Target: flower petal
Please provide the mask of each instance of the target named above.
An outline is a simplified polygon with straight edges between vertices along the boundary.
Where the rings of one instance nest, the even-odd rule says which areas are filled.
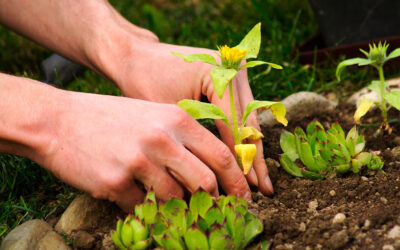
[[[254,158],[257,152],[257,149],[255,144],[237,144],[239,145],[235,145],[235,150],[240,161],[242,168],[244,174],[246,175],[250,170],[251,169]]]

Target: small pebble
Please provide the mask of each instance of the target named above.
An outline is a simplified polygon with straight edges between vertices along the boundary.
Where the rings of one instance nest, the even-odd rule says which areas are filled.
[[[397,225],[395,226],[391,229],[390,230],[388,233],[387,237],[390,239],[400,239],[400,226]]]
[[[311,212],[316,211],[316,210],[318,207],[318,200],[316,199],[314,200],[309,202],[308,207],[308,208],[307,212]]]
[[[380,194],[381,193],[377,192],[376,191],[375,196],[380,196]]]
[[[371,221],[367,219],[368,220],[365,220],[363,227],[365,229],[369,229],[370,225],[371,225]]]
[[[380,200],[382,203],[386,205],[388,202],[388,201],[385,197],[381,197]]]
[[[303,222],[301,222],[299,227],[299,231],[304,232],[306,231],[306,224]]]
[[[363,181],[368,181],[369,180],[368,177],[364,176],[362,176],[361,179]]]
[[[332,221],[333,224],[340,224],[345,222],[346,217],[343,213],[339,213],[335,215]]]
[[[391,245],[384,245],[382,248],[382,250],[395,250],[395,248]]]
[[[335,190],[332,190],[329,192],[330,196],[334,197],[336,194]]]

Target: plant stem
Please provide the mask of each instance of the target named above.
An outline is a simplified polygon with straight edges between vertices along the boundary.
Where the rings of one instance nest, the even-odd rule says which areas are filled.
[[[229,90],[230,100],[231,112],[233,124],[233,133],[235,144],[236,145],[240,144],[241,143],[240,141],[238,127],[236,113],[235,108],[233,94],[233,90],[232,81],[233,80],[229,81]]]
[[[385,82],[383,70],[383,66],[378,66],[379,76],[380,80],[381,94],[381,108],[383,120],[384,127],[385,126],[387,125],[387,111],[386,102],[384,98],[385,88]]]

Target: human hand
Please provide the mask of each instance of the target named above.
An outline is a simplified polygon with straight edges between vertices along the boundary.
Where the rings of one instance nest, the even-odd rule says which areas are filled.
[[[57,113],[53,115],[56,119],[51,143],[44,147],[32,158],[67,183],[90,194],[94,197],[114,201],[127,212],[131,211],[135,203],[143,200],[144,194],[134,181],[139,181],[147,187],[152,186],[158,197],[165,200],[171,197],[182,197],[185,189],[193,192],[201,187],[213,195],[218,195],[217,179],[226,192],[250,199],[250,191],[247,183],[228,147],[199,124],[185,112],[175,105],[154,103],[130,98],[78,93],[56,90],[62,93],[58,98]]]
[[[119,67],[109,71],[112,79],[116,82],[126,96],[136,98],[158,102],[174,104],[183,99],[189,99],[200,100],[203,95],[207,97],[210,102],[215,104],[223,109],[226,114],[230,114],[229,94],[227,90],[221,100],[216,94],[209,73],[212,66],[200,62],[189,64],[180,58],[174,56],[170,52],[177,52],[185,54],[206,53],[212,54],[219,60],[215,51],[206,49],[172,45],[160,43],[152,43],[136,41],[133,49],[128,51],[122,59],[118,58],[122,63],[110,59],[109,64]],[[253,168],[247,176],[248,182],[252,185],[258,186],[259,190],[265,194],[273,194],[273,188],[270,180],[268,176],[268,170],[263,155],[262,142],[260,140],[253,142],[257,147],[257,154],[254,160]],[[253,97],[248,82],[246,70],[242,70],[237,75],[233,82],[234,95],[235,103],[238,119],[239,120],[248,102],[252,101]],[[222,139],[229,147],[234,155],[234,141],[231,133],[228,127],[220,121],[216,121],[217,126],[221,135]],[[260,129],[255,111],[249,117],[247,125]],[[131,57],[129,53],[133,53]]]

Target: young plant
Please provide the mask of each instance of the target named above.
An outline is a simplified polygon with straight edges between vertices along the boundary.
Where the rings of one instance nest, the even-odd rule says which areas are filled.
[[[333,171],[340,174],[345,173],[351,170],[357,174],[363,166],[367,166],[368,170],[382,171],[383,163],[379,157],[369,152],[363,152],[365,145],[364,137],[358,134],[356,127],[353,127],[346,136],[339,123],[334,123],[326,132],[322,125],[317,121],[313,121],[307,126],[306,133],[300,128],[296,128],[293,134],[289,132],[285,132],[281,135],[280,142],[283,153],[280,159],[282,167],[290,174],[297,177],[303,177],[311,179],[323,179],[326,174]]]
[[[159,247],[166,249],[239,249],[244,249],[253,238],[262,232],[263,228],[262,224],[253,214],[248,211],[247,203],[242,199],[235,196],[221,196],[216,199],[212,197],[206,192],[199,190],[191,197],[189,204],[182,200],[173,198],[162,204],[157,204],[153,191],[148,193],[144,203],[135,206],[135,215],[129,215],[124,222],[118,221],[116,231],[110,232],[115,245],[122,249],[146,249],[153,242]],[[260,246],[267,247],[267,242],[263,242]]]
[[[398,48],[393,51],[387,56],[386,54],[389,44],[379,42],[378,46],[374,43],[369,45],[370,50],[367,52],[361,49],[360,50],[367,58],[354,58],[343,61],[338,65],[336,72],[337,79],[340,81],[340,77],[341,73],[345,67],[357,64],[359,66],[371,65],[377,69],[379,74],[379,81],[372,81],[368,88],[380,94],[380,102],[374,102],[369,99],[362,99],[354,115],[355,122],[360,123],[360,118],[365,115],[373,104],[376,104],[382,112],[382,123],[379,130],[384,129],[390,131],[387,115],[388,110],[393,107],[400,111],[400,91],[395,91],[387,92],[386,89],[387,84],[384,77],[383,66],[387,61],[400,56],[400,48]]]
[[[261,65],[268,65],[273,68],[278,69],[282,69],[282,67],[274,63],[261,61],[250,61],[243,63],[241,61],[256,58],[259,52],[261,41],[261,24],[259,23],[251,30],[237,46],[231,48],[226,45],[218,47],[221,64],[217,63],[216,59],[211,54],[194,54],[188,55],[172,52],[175,55],[182,58],[188,63],[199,61],[216,66],[210,70],[210,74],[216,93],[220,99],[228,86],[229,91],[232,122],[232,126],[226,115],[217,105],[186,99],[178,102],[178,106],[187,111],[190,115],[196,119],[217,119],[221,120],[228,126],[232,133],[234,138],[238,162],[244,173],[247,174],[251,167],[252,163],[257,151],[255,144],[245,144],[245,139],[251,139],[256,140],[263,137],[262,133],[253,127],[245,126],[248,117],[252,111],[261,108],[265,108],[270,109],[277,120],[286,126],[287,122],[285,118],[286,110],[283,104],[278,102],[264,101],[259,101],[255,100],[248,103],[240,123],[237,118],[235,110],[234,103],[232,80],[240,70]]]

